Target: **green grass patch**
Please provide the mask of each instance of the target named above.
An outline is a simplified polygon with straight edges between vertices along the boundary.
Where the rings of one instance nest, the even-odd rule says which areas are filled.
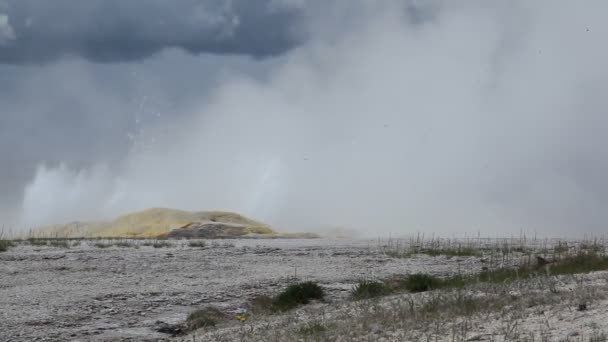
[[[418,273],[410,276],[405,280],[404,284],[404,288],[411,292],[415,293],[419,292],[423,292],[443,287],[443,282],[440,278],[427,274]]]
[[[415,293],[441,289],[454,289],[461,288],[478,283],[507,283],[536,277],[554,275],[567,275],[592,272],[597,271],[608,270],[608,256],[586,251],[579,251],[577,254],[563,257],[560,259],[549,261],[539,257],[539,263],[528,262],[519,267],[513,268],[499,268],[472,275],[456,275],[448,277],[437,277],[429,274],[421,273],[399,278],[395,277],[379,282],[363,281],[356,285],[352,292],[352,298],[361,299],[382,296],[396,292],[405,291]]]
[[[425,254],[431,256],[442,256],[442,255],[450,257],[461,257],[478,256],[482,255],[481,251],[477,248],[470,247],[458,246],[459,247],[454,247],[434,249],[422,249],[419,254]]]
[[[417,247],[413,247],[408,249],[404,248],[390,248],[384,251],[387,256],[395,258],[409,258],[418,254],[422,254],[434,257],[440,256],[455,257],[459,257],[482,256],[482,251],[478,248],[458,245],[460,246],[448,247],[429,247],[425,248]]]
[[[9,248],[13,247],[16,245],[10,240],[0,239],[0,252],[5,252],[9,250]]]
[[[599,254],[592,252],[581,252],[572,257],[568,257],[558,261],[556,263],[549,265],[549,273],[555,275],[560,275],[582,273],[606,270],[608,269],[608,256]]]
[[[273,311],[287,311],[295,308],[300,305],[308,304],[312,300],[323,300],[325,295],[324,290],[315,282],[308,281],[288,286],[285,290],[278,294],[273,300],[272,307]]]
[[[362,280],[355,285],[351,292],[351,297],[356,300],[368,299],[383,296],[391,293],[391,289],[386,282],[375,281],[367,280]]]
[[[528,279],[534,277],[552,275],[567,275],[606,270],[608,269],[608,256],[585,252],[579,252],[578,254],[550,262],[545,265],[532,265],[526,264],[516,268],[500,268],[493,270],[487,270],[476,275],[466,276],[457,275],[452,277],[442,278],[435,277],[427,274],[416,274],[407,278],[404,283],[404,287],[411,292],[421,292],[443,288],[461,288],[476,283],[504,283]]]

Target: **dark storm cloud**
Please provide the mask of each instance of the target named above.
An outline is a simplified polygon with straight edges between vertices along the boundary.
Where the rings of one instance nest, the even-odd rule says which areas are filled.
[[[179,48],[191,53],[236,54],[263,57],[281,54],[299,43],[304,38],[301,30],[302,8],[292,1],[262,0],[177,0],[173,1],[159,0],[136,1],[114,0],[57,0],[51,1],[29,0],[0,0],[0,63],[11,64],[40,63],[56,60],[65,56],[81,56],[91,61],[104,63],[140,60],[166,48]]]

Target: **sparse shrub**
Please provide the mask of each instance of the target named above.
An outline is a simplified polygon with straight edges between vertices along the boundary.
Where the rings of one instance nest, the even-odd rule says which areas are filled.
[[[482,272],[478,275],[478,279],[480,282],[495,283],[501,283],[513,281],[520,279],[528,278],[532,274],[531,270],[527,267],[522,267],[518,268],[501,268]]]
[[[428,291],[433,289],[437,289],[441,287],[442,283],[441,279],[431,275],[418,273],[412,275],[407,278],[404,285],[407,290],[414,293],[419,292],[423,292]]]
[[[188,331],[196,330],[202,328],[207,328],[214,327],[222,320],[227,316],[217,308],[211,307],[204,307],[206,308],[199,309],[189,314],[185,324]]]
[[[460,257],[475,256],[481,256],[482,254],[479,249],[472,247],[467,247],[459,246],[455,248],[451,248],[440,250],[440,254],[442,254],[448,256],[456,256]]]
[[[604,342],[608,341],[608,337],[605,333],[594,330],[594,331],[589,340],[589,342]]]
[[[389,294],[391,289],[383,282],[366,280],[362,280],[352,289],[351,294],[352,298],[356,300],[367,299],[383,296]]]
[[[439,287],[442,288],[461,288],[471,283],[475,282],[477,281],[473,278],[460,275],[456,275],[442,279],[440,279]]]
[[[188,246],[194,248],[204,248],[206,245],[205,241],[189,241]]]
[[[525,247],[526,246],[519,245],[521,246],[515,246],[510,249],[511,252],[525,253],[529,253],[530,251],[530,249]],[[504,253],[507,254],[509,253]]]
[[[307,304],[312,300],[324,300],[324,290],[315,282],[308,281],[288,286],[284,291],[274,298],[273,303],[273,309],[277,311],[287,311],[296,307],[299,305],[303,305]]]
[[[67,249],[71,247],[71,246],[68,240],[64,240],[63,239],[59,240],[53,240],[49,241],[49,245],[52,247],[57,248],[63,248]]]
[[[569,249],[569,247],[567,243],[566,242],[562,243],[561,241],[557,243],[559,244],[553,248],[554,253],[561,254],[568,253]]]
[[[482,252],[478,249],[473,247],[460,246],[456,247],[431,247],[429,248],[413,247],[409,249],[401,248],[393,248],[385,249],[384,252],[387,256],[395,258],[409,258],[417,254],[422,254],[434,257],[439,256],[458,257],[475,256],[481,256]]]
[[[262,314],[269,313],[273,311],[273,298],[265,295],[260,295],[262,296],[257,296],[253,298],[249,301],[249,310],[254,314]]]
[[[10,240],[1,239],[0,237],[0,252],[4,252],[8,251],[9,248],[14,247],[14,243]]]
[[[119,241],[115,243],[114,242],[114,246],[122,248],[126,248],[137,247],[132,242],[128,241]]]
[[[233,242],[221,242],[214,240],[211,242],[211,246],[215,248],[233,248],[235,247],[235,243]]]
[[[579,247],[580,250],[584,250],[593,253],[603,254],[607,251],[606,250],[605,246],[601,245],[596,242],[592,242],[594,243],[582,243]]]
[[[112,246],[111,244],[99,242],[94,244],[94,247],[99,248],[108,248]]]
[[[388,256],[394,258],[402,259],[406,258],[410,258],[414,253],[410,252],[411,251],[401,250],[389,249],[384,251],[387,257]]]
[[[46,246],[48,245],[48,241],[46,239],[36,238],[29,238],[28,241],[31,246]]]
[[[301,335],[308,336],[313,336],[321,334],[329,329],[324,325],[320,323],[316,322],[310,322],[312,323],[307,323],[298,329],[298,333]]]
[[[573,256],[562,259],[550,266],[549,271],[552,274],[557,275],[583,273],[604,270],[608,269],[608,256],[604,256],[593,252],[582,252],[582,251]]]
[[[156,241],[151,245],[155,248],[170,248],[174,245],[166,241]]]

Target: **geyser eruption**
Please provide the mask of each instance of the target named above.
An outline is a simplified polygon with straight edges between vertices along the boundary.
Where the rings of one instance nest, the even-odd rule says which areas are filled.
[[[601,206],[608,200],[608,189],[602,179],[608,168],[605,109],[608,105],[608,48],[601,42],[608,34],[608,24],[602,16],[608,5],[598,0],[580,4],[548,1],[480,2],[457,3],[433,1],[423,7],[412,2],[394,1],[378,4],[336,1],[332,6],[347,6],[349,19],[334,25],[323,16],[307,15],[310,37],[305,43],[266,64],[262,78],[239,73],[226,78],[187,109],[169,126],[149,127],[149,132],[160,132],[150,146],[108,166],[103,162],[82,170],[41,166],[25,190],[20,223],[26,225],[105,217],[143,208],[163,206],[192,210],[232,210],[271,224],[282,231],[312,229],[333,226],[347,227],[375,236],[386,233],[401,234],[424,231],[440,234],[480,233],[487,235],[512,235],[523,231],[554,235],[601,232],[608,218]]]

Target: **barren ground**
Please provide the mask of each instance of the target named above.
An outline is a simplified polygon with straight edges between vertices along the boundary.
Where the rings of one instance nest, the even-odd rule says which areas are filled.
[[[505,331],[511,328],[505,324],[516,324],[518,340],[525,336],[538,336],[538,340],[602,341],[604,332],[608,332],[607,274],[599,272],[581,277],[560,278],[550,289],[555,298],[530,307],[529,312],[517,310],[518,316],[513,319],[513,312],[489,312],[474,318],[442,320],[439,324],[447,328],[399,326],[393,316],[380,319],[379,312],[418,300],[420,295],[399,295],[386,297],[377,302],[361,304],[348,299],[352,286],[360,279],[378,278],[422,272],[440,276],[466,272],[479,272],[485,264],[481,257],[454,257],[418,255],[406,258],[393,258],[386,255],[377,240],[278,239],[274,240],[234,240],[208,241],[205,248],[189,247],[188,242],[174,241],[168,249],[144,246],[142,241],[131,241],[132,247],[97,248],[95,240],[83,241],[77,246],[62,248],[21,244],[0,255],[0,341],[93,341],[226,340],[339,340],[384,341],[421,340],[514,340]],[[182,337],[173,337],[156,331],[162,322],[171,324],[183,322],[189,313],[202,306],[213,305],[232,316],[245,312],[249,299],[262,294],[273,295],[295,280],[316,280],[328,293],[327,303],[315,303],[287,314],[256,318],[243,323],[235,319],[223,322],[214,328]],[[296,327],[318,321],[321,316],[324,324],[334,326],[341,336],[291,335]],[[513,288],[505,291],[504,295],[531,297],[527,289]],[[583,292],[589,305],[588,311],[577,311],[575,307]],[[531,286],[529,290],[544,297],[549,285],[543,284],[541,288]],[[345,316],[363,322],[343,324]],[[394,323],[382,326],[387,319]],[[455,329],[466,330],[457,335]],[[349,337],[357,328],[361,331]]]

